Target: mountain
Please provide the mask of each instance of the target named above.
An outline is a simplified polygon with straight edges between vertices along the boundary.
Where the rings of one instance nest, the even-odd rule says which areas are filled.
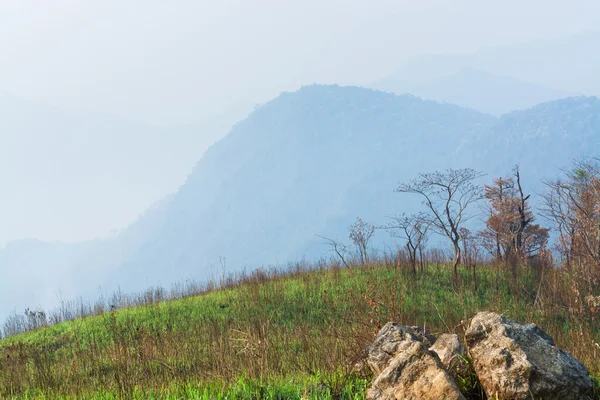
[[[347,242],[347,226],[359,216],[372,223],[383,224],[387,215],[414,210],[419,206],[419,198],[393,193],[398,184],[424,172],[449,168],[473,167],[489,173],[480,183],[508,173],[515,163],[520,163],[525,189],[534,195],[544,189],[540,179],[558,177],[560,167],[567,167],[573,158],[596,154],[600,148],[600,100],[593,97],[577,97],[549,102],[498,117],[457,106],[422,99],[409,95],[397,95],[364,88],[312,85],[293,93],[285,93],[256,109],[250,116],[233,127],[230,133],[207,150],[178,191],[144,215],[133,225],[114,237],[96,242],[70,262],[69,273],[77,276],[78,293],[97,293],[97,287],[109,290],[119,287],[125,291],[140,290],[155,284],[167,285],[186,279],[203,279],[266,265],[284,265],[290,262],[327,256],[328,248],[317,235]],[[385,233],[377,230],[375,237],[378,245],[394,246]],[[48,264],[41,261],[37,268]]]
[[[458,105],[499,116],[514,110],[529,108],[540,103],[572,96],[568,92],[546,88],[540,85],[532,84],[509,77],[496,75],[491,73],[469,67],[465,67],[450,75],[436,78],[426,82],[412,82],[400,80],[395,76],[379,81],[371,86],[376,89],[393,92],[397,94],[410,93],[424,98]]]
[[[557,178],[561,169],[568,167],[572,161],[585,156],[600,156],[600,100],[596,97],[574,97],[556,101],[543,103],[526,110],[516,111],[502,116],[492,127],[489,134],[483,134],[473,147],[481,159],[480,166],[485,169],[489,159],[505,165],[521,164],[525,181],[532,182],[532,189],[537,192],[543,190],[540,180]]]
[[[323,251],[317,234],[337,237],[357,215],[372,219],[400,209],[403,200],[392,192],[397,180],[407,176],[407,172],[442,167],[452,160],[461,163],[458,150],[463,139],[495,121],[492,117],[459,107],[355,87],[310,86],[293,93],[285,93],[257,110],[247,119],[237,124],[227,136],[209,149],[172,200],[166,221],[156,237],[122,268],[128,273],[122,281],[142,283],[151,272],[153,282],[167,283],[173,277],[221,275],[220,260],[224,259],[229,272],[259,265],[284,263]],[[424,150],[424,143],[438,144]]]
[[[387,79],[391,80],[421,83],[458,73],[465,68],[473,68],[501,76],[509,77],[556,90],[589,95],[600,96],[600,79],[597,73],[600,68],[600,54],[597,50],[600,46],[600,31],[593,31],[565,37],[532,41],[514,45],[486,47],[474,53],[456,54],[429,54],[413,57],[403,64]]]
[[[508,173],[516,162],[522,166],[524,181],[531,192],[543,190],[539,179],[558,176],[558,166],[567,166],[573,158],[591,154],[600,148],[600,101],[596,98],[572,98],[547,103],[497,118],[465,108],[424,100],[408,95],[399,96],[362,88],[314,85],[293,93],[285,93],[258,109],[247,119],[236,125],[229,135],[208,150],[170,204],[164,224],[144,247],[122,266],[113,283],[128,282],[131,289],[142,288],[144,282],[167,284],[175,277],[209,277],[263,265],[283,264],[306,257],[312,259],[326,254],[327,250],[318,235],[344,240],[347,236],[347,226],[358,216],[377,224],[384,223],[386,215],[416,208],[418,199],[393,193],[397,183],[422,172],[448,168],[475,167],[488,173],[490,178]],[[379,244],[390,243],[385,234],[377,232]]]

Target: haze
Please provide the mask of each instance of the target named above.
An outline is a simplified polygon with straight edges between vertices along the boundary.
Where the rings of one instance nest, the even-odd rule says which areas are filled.
[[[389,91],[406,92],[496,115],[569,95],[600,95],[600,81],[596,76],[600,60],[596,45],[600,37],[600,4],[597,0],[559,1],[404,1],[308,0],[291,3],[272,0],[244,1],[152,1],[3,0],[0,5],[0,185],[3,194],[0,209],[0,263],[7,283],[35,276],[44,295],[31,288],[24,300],[48,303],[76,263],[66,265],[63,258],[44,264],[50,255],[67,254],[69,262],[89,250],[85,242],[81,248],[30,246],[31,241],[9,244],[21,239],[37,239],[44,242],[80,243],[98,238],[114,238],[158,202],[179,189],[207,149],[259,105],[268,102],[282,93],[315,83],[365,86]],[[479,85],[499,91],[482,102]],[[64,293],[69,296],[78,294],[79,280]],[[117,268],[118,262],[97,261],[98,270],[107,265]],[[114,249],[109,258],[126,257]],[[30,303],[14,300],[18,309]]]
[[[600,24],[600,6],[593,0],[571,2],[538,0],[523,2],[514,0],[499,2],[464,1],[408,1],[388,0],[372,2],[349,0],[282,2],[270,0],[248,1],[179,1],[175,4],[158,1],[93,1],[59,0],[48,2],[25,0],[4,0],[0,6],[0,34],[4,39],[0,44],[0,88],[15,95],[72,110],[88,110],[119,115],[145,122],[169,126],[194,122],[208,115],[221,112],[240,102],[263,102],[286,90],[310,83],[355,83],[368,82],[392,73],[404,59],[417,54],[469,52],[484,46],[515,43],[527,40],[560,36],[597,28]]]
[[[570,2],[554,1],[505,2],[455,1],[303,1],[294,3],[274,1],[180,1],[175,4],[158,1],[54,1],[8,0],[0,4],[0,91],[23,99],[73,112],[93,112],[164,128],[167,137],[174,127],[198,123],[245,104],[265,102],[284,90],[293,90],[304,84],[319,83],[361,84],[374,81],[394,71],[403,61],[416,54],[470,52],[481,47],[570,34],[600,26],[600,5],[594,0]],[[104,235],[124,227],[151,204],[179,186],[204,148],[215,138],[208,132],[198,132],[208,139],[182,161],[179,154],[164,154],[179,166],[154,176],[155,187],[123,192],[113,185],[95,182],[95,189],[76,187],[81,178],[76,160],[58,173],[65,179],[61,186],[45,179],[49,186],[42,194],[31,178],[33,171],[45,171],[44,158],[31,156],[35,146],[10,149],[15,132],[3,131],[0,135],[0,143],[5,149],[2,167],[10,174],[3,174],[2,190],[10,200],[0,213],[0,241],[32,237],[48,240],[81,240]],[[57,137],[40,129],[35,132],[47,155],[64,147]],[[22,168],[18,161],[26,159],[28,168]],[[111,202],[103,193],[120,200]],[[86,190],[89,196],[73,195]],[[79,132],[84,141],[87,132]]]

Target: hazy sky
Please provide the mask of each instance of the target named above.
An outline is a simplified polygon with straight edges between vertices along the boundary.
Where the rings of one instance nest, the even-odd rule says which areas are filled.
[[[166,127],[196,122],[241,104],[267,101],[283,90],[296,90],[301,84],[322,83],[358,84],[372,82],[392,72],[406,59],[416,54],[470,52],[482,47],[571,34],[600,27],[600,0],[506,0],[500,1],[468,0],[307,0],[297,1],[267,0],[182,0],[169,2],[154,0],[0,0],[0,91],[73,112],[85,111],[113,114],[123,118]],[[94,237],[125,226],[149,204],[159,199],[155,191],[127,203],[127,212],[114,208],[126,203],[126,193],[109,193],[115,201],[98,213],[86,211],[87,204],[69,205],[68,200],[82,202],[69,193],[67,179],[64,194],[64,211],[50,216],[54,207],[41,208],[49,217],[43,218],[25,208],[20,211],[31,218],[17,216],[0,231],[0,241],[29,236],[60,240]],[[11,184],[3,186],[3,196],[31,198],[31,210],[48,199],[21,183],[27,181],[21,174],[46,168],[38,158],[32,158],[27,170],[7,169]],[[4,149],[17,159],[29,156],[25,145],[22,156],[11,149]],[[0,143],[11,143],[10,132],[0,132]],[[61,147],[52,137],[45,137],[45,142]],[[56,197],[52,200],[58,205],[63,199]],[[40,130],[38,135],[49,135],[48,131]],[[37,148],[41,155],[48,148]],[[69,207],[79,212],[69,214]],[[185,176],[178,171],[179,181]]]
[[[125,115],[132,118],[165,125],[190,122],[244,101],[266,101],[283,90],[292,90],[305,83],[356,83],[372,81],[392,71],[407,57],[420,53],[473,51],[482,46],[510,43],[537,38],[563,35],[600,27],[600,2],[596,0],[512,0],[494,1],[472,0],[312,0],[292,1],[270,0],[182,0],[169,2],[154,0],[51,0],[1,0],[0,8],[0,90],[70,109],[88,109]]]

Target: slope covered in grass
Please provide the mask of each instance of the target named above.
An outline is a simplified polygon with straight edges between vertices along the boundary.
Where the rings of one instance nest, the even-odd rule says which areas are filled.
[[[32,398],[36,396],[90,398],[298,398],[363,398],[371,377],[367,371],[354,368],[377,329],[390,319],[408,325],[420,325],[435,333],[454,332],[463,335],[470,318],[479,310],[494,310],[522,322],[535,322],[553,336],[557,343],[585,363],[593,375],[600,376],[600,364],[597,345],[600,341],[600,320],[569,309],[568,282],[560,271],[521,270],[517,281],[490,265],[476,271],[476,282],[472,270],[463,270],[460,285],[453,285],[451,270],[445,266],[430,265],[416,278],[391,264],[382,264],[346,269],[324,268],[281,275],[258,272],[227,289],[167,302],[161,302],[80,319],[0,340],[0,397]],[[474,388],[464,387],[465,393]]]

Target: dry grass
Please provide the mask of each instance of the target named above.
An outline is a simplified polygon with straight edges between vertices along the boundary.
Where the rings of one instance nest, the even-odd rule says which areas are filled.
[[[336,264],[293,268],[286,273],[261,271],[226,282],[222,291],[215,285],[199,294],[168,301],[146,301],[144,305],[121,309],[64,322],[0,340],[0,398],[66,397],[83,398],[361,398],[371,377],[367,371],[357,371],[355,365],[364,355],[363,350],[380,326],[391,319],[404,324],[424,326],[434,333],[453,332],[463,335],[470,318],[480,310],[498,311],[520,322],[535,322],[555,338],[556,342],[586,364],[592,375],[600,377],[600,316],[583,307],[581,294],[573,293],[568,275],[559,270],[523,266],[516,275],[506,269],[490,265],[479,267],[474,278],[472,269],[462,269],[460,283],[453,283],[452,269],[445,265],[428,264],[415,278],[408,268],[381,260],[373,265],[342,268]]]

